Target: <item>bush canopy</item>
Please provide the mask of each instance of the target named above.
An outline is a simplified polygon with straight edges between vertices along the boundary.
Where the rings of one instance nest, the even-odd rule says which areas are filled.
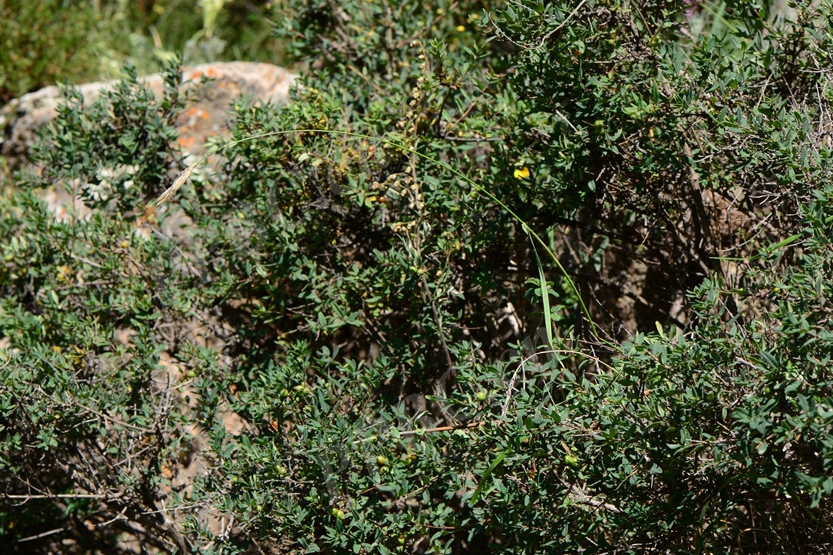
[[[399,0],[285,0],[271,13],[278,39],[303,72],[290,106],[236,105],[232,137],[211,147],[216,163],[187,166],[176,146],[176,119],[188,101],[176,93],[182,74],[171,64],[166,97],[153,99],[130,70],[120,86],[88,107],[69,89],[57,119],[44,130],[30,166],[5,182],[0,202],[0,541],[12,553],[118,553],[828,553],[833,542],[833,329],[829,300],[833,294],[833,126],[833,6],[830,1],[773,3],[750,1],[491,0],[424,3]],[[86,206],[57,220],[42,197],[48,187],[62,187]],[[155,201],[176,180],[166,202]]]

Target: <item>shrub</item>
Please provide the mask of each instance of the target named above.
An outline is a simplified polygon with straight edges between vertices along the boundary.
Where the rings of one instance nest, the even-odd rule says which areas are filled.
[[[831,446],[829,291],[831,220],[826,120],[828,28],[815,8],[795,6],[787,18],[750,1],[707,4],[588,2],[423,5],[392,1],[349,4],[295,0],[286,3],[280,35],[309,71],[289,107],[237,106],[234,136],[222,146],[224,166],[194,173],[167,204],[148,206],[179,171],[171,123],[183,101],[174,95],[177,73],[171,69],[169,95],[156,103],[132,79],[86,112],[71,98],[43,139],[40,174],[22,174],[3,197],[0,322],[8,360],[1,369],[0,472],[7,493],[0,508],[0,532],[22,549],[129,552],[137,543],[168,551],[389,553],[824,552],[830,540]],[[55,182],[77,192],[93,213],[57,223],[35,192]],[[102,171],[130,163],[130,176],[122,175],[101,195]],[[675,313],[662,297],[690,291]],[[632,296],[630,308],[607,295]]]
[[[21,540],[19,550],[30,549],[23,539],[59,529],[66,537],[61,551],[116,550],[117,533],[133,534],[149,546],[175,545],[184,551],[186,543],[159,504],[172,496],[171,477],[191,449],[184,408],[179,402],[173,374],[158,367],[167,340],[157,335],[158,326],[185,318],[197,292],[193,278],[179,281],[175,246],[170,241],[144,240],[138,232],[152,223],[137,207],[157,193],[166,168],[175,162],[169,145],[172,138],[170,125],[180,104],[176,92],[177,72],[169,74],[169,94],[160,104],[132,77],[85,112],[74,94],[45,135],[50,147],[37,150],[46,168],[2,197],[3,266],[0,272],[3,294],[0,323],[9,346],[2,372],[2,396],[0,466],[7,504],[0,511],[0,534]],[[94,210],[86,219],[71,213],[67,221],[57,221],[35,189],[51,183],[63,184]],[[47,535],[47,543],[63,539]]]

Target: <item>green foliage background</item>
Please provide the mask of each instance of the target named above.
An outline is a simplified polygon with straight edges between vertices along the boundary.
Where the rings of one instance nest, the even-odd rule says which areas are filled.
[[[211,0],[138,0],[134,2],[123,0],[3,0],[0,4],[0,91],[0,103],[5,103],[16,97],[49,85],[79,84],[84,82],[117,78],[125,64],[131,64],[143,74],[157,71],[179,53],[187,64],[240,59],[281,64],[283,60],[281,44],[271,37],[272,24],[269,19],[272,7],[269,1]]]
[[[751,2],[580,1],[438,2],[287,0],[272,15],[283,51],[305,71],[289,107],[238,105],[222,168],[196,172],[170,204],[147,208],[183,167],[174,145],[180,74],[169,65],[167,97],[153,100],[130,72],[120,88],[86,108],[71,94],[34,155],[42,171],[23,170],[3,186],[0,327],[4,361],[0,370],[0,538],[17,551],[101,552],[312,553],[824,553],[829,551],[833,486],[831,285],[830,2],[776,6]],[[47,209],[42,189],[64,184],[93,212],[58,222]],[[184,483],[179,474],[196,460],[203,470]]]

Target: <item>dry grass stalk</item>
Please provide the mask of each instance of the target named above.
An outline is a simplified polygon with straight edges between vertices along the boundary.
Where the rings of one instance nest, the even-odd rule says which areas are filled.
[[[200,163],[194,163],[181,172],[172,185],[159,196],[154,203],[154,207],[166,202],[170,201],[175,193],[188,179],[194,170]]]

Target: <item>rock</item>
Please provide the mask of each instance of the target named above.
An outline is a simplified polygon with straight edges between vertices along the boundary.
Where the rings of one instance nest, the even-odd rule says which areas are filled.
[[[245,96],[253,102],[284,104],[289,101],[289,90],[296,77],[293,73],[271,64],[240,62],[206,64],[183,68],[183,84],[180,90],[188,95],[188,103],[180,115],[177,126],[179,144],[185,163],[190,163],[204,154],[206,141],[212,137],[228,135],[231,129],[229,108],[231,103]],[[5,157],[5,170],[23,167],[29,159],[28,155],[37,137],[37,130],[50,122],[57,114],[57,106],[64,101],[60,87],[51,86],[25,95],[0,109],[0,153]],[[56,184],[44,189],[43,194],[49,208],[57,220],[66,221],[73,212],[83,218],[92,212],[64,186]],[[117,81],[85,84],[76,87],[84,99],[84,104],[89,105],[103,92],[114,87]],[[159,99],[164,93],[164,78],[161,73],[139,78]],[[150,233],[151,229],[137,229],[144,237]],[[120,171],[125,168],[103,168],[102,171]],[[203,84],[204,77],[210,80]],[[209,159],[209,164],[217,161]]]
[[[296,76],[287,70],[270,64],[242,62],[227,62],[206,64],[183,68],[183,92],[188,91],[192,98],[180,117],[179,130],[180,134],[179,143],[183,150],[198,156],[203,153],[206,140],[213,136],[224,135],[229,128],[229,107],[232,101],[244,96],[256,101],[284,104],[289,100],[289,90]],[[0,146],[0,151],[13,168],[26,160],[27,154],[35,139],[37,129],[48,123],[56,116],[56,108],[63,99],[60,87],[52,86],[25,95],[11,102],[0,110],[0,127],[3,131]],[[78,87],[86,104],[92,103],[103,91],[113,88],[116,81],[86,84]],[[164,79],[160,73],[139,79],[160,98],[164,89]],[[209,84],[201,84],[202,76],[210,79]]]

